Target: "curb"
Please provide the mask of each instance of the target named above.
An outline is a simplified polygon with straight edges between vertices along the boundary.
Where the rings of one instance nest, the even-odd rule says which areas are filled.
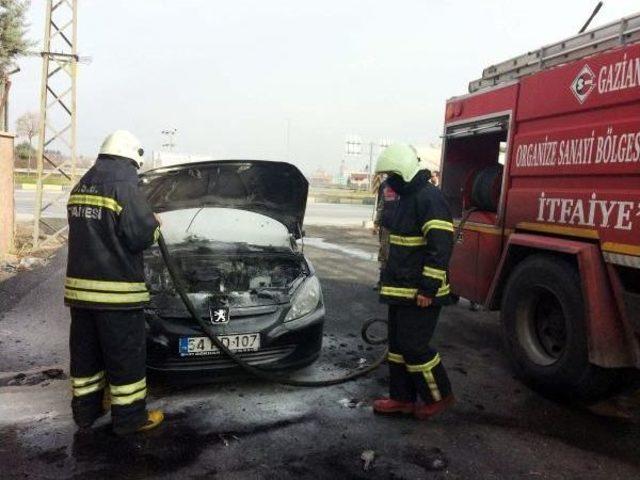
[[[19,190],[36,191],[36,183],[23,183],[21,184],[16,184],[15,189]],[[66,190],[64,186],[60,185],[45,184],[42,189],[45,191],[54,191],[61,192]]]
[[[317,203],[336,204],[359,205],[374,205],[375,201],[374,197],[357,198],[347,197],[331,196],[320,195],[316,196],[308,196],[308,203]]]

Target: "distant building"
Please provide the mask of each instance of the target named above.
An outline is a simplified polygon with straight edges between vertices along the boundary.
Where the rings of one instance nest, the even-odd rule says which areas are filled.
[[[369,183],[369,173],[365,171],[366,172],[350,172],[348,176],[347,182],[347,186],[357,189],[368,189]]]
[[[368,188],[369,177],[368,164],[359,159],[353,159],[349,158],[348,160],[342,159],[338,177],[335,183],[352,188],[360,189],[364,188],[364,189]]]
[[[331,174],[322,169],[317,169],[309,178],[311,185],[315,187],[322,187],[331,185],[333,182],[333,178]]]

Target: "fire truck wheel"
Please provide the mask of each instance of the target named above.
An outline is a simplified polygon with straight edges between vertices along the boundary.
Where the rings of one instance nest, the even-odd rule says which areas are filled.
[[[517,375],[534,388],[558,398],[593,400],[606,396],[614,387],[615,373],[589,363],[587,337],[583,300],[577,268],[564,259],[548,255],[533,255],[518,265],[509,277],[502,300],[501,317],[503,336],[506,349]]]

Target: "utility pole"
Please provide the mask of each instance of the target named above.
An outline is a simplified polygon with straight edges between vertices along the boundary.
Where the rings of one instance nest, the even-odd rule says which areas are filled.
[[[42,56],[42,74],[40,108],[39,138],[36,169],[37,173],[36,196],[34,211],[33,246],[34,249],[56,238],[64,238],[68,225],[57,230],[42,219],[42,214],[48,208],[66,197],[66,193],[61,194],[57,198],[43,206],[43,184],[52,173],[44,173],[45,162],[72,184],[75,182],[76,171],[76,84],[78,56],[77,51],[77,0],[47,0],[44,37]],[[48,228],[49,233],[44,240],[40,241],[40,224]],[[57,159],[50,152],[57,149],[61,152]]]
[[[166,143],[162,144],[162,147],[167,147],[169,151],[173,151],[173,150],[175,146],[175,136],[177,133],[177,129],[175,128],[171,128],[173,129],[166,129],[161,131],[161,134],[167,137],[167,139]]]
[[[368,182],[369,191],[371,189],[372,183],[373,171],[372,173],[373,165],[374,147],[377,147],[381,150],[389,146],[392,142],[387,138],[383,138],[376,142],[371,141],[367,142],[369,149]],[[349,136],[345,144],[346,156],[360,156],[362,152],[362,142],[359,136]]]
[[[375,142],[369,142],[369,170],[368,183],[369,189],[370,191],[372,186],[373,172],[372,170],[373,166],[373,151]],[[380,150],[381,151],[391,145],[391,140],[387,138],[381,138],[377,143],[377,145]]]
[[[290,119],[286,118],[286,129],[285,133],[286,139],[285,137],[286,147],[286,161],[289,162],[290,160]]]

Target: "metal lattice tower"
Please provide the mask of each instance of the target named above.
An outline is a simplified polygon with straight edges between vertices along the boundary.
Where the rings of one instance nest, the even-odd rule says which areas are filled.
[[[39,140],[37,155],[37,180],[34,213],[33,245],[34,249],[56,238],[66,239],[65,235],[68,225],[58,230],[43,220],[43,214],[51,206],[63,200],[67,196],[64,192],[51,202],[43,206],[43,183],[52,173],[45,173],[45,165],[51,170],[57,171],[72,184],[75,180],[76,158],[76,82],[78,57],[77,52],[77,0],[47,0],[44,38],[42,56],[42,73]],[[41,238],[41,225],[48,230],[44,239]]]

